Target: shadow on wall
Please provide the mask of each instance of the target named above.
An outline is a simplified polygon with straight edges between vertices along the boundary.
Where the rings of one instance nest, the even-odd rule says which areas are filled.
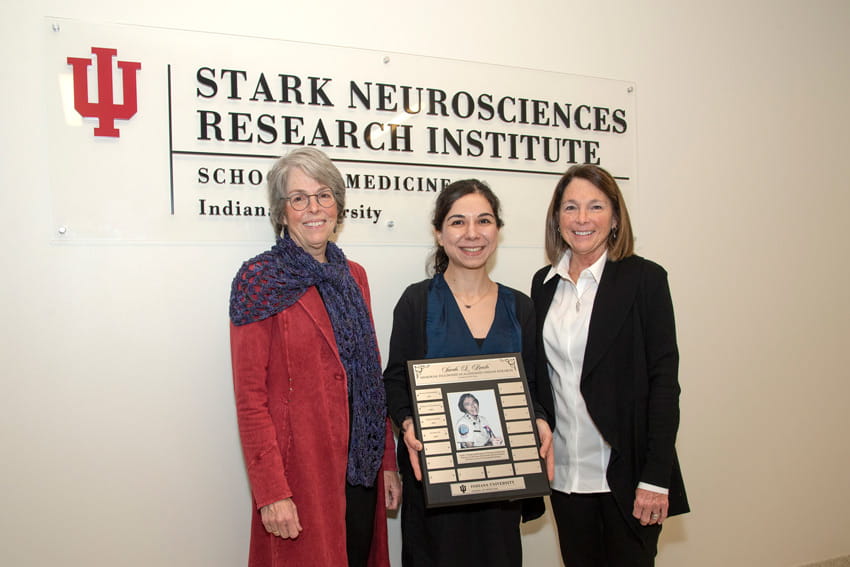
[[[850,555],[845,556],[823,561],[809,564],[800,567],[850,567]]]

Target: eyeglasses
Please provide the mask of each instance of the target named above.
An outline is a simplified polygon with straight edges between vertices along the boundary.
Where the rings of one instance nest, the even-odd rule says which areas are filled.
[[[336,201],[333,192],[330,190],[322,190],[315,194],[309,194],[301,192],[292,193],[289,197],[285,198],[290,204],[293,210],[300,211],[304,210],[309,206],[310,198],[315,197],[317,202],[321,207],[328,208],[332,207]]]

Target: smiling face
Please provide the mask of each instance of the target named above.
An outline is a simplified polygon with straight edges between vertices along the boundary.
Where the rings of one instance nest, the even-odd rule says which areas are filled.
[[[469,396],[464,399],[463,404],[464,409],[466,413],[473,417],[477,416],[479,411],[479,407],[478,403],[474,397]]]
[[[564,190],[559,212],[559,229],[561,236],[572,251],[573,257],[586,267],[599,259],[606,249],[610,232],[616,225],[612,204],[608,197],[588,180],[580,178],[573,178]]]
[[[442,223],[442,229],[436,232],[437,241],[444,249],[449,259],[449,265],[455,268],[477,269],[483,267],[496,248],[499,230],[493,210],[488,200],[479,193],[470,193],[455,201]]]
[[[317,198],[309,198],[309,203],[305,210],[298,211],[294,210],[288,201],[285,206],[282,220],[294,242],[309,253],[320,262],[326,262],[325,254],[327,243],[337,224],[337,206],[335,202],[330,208],[319,205]],[[299,192],[305,195],[315,195],[328,188],[307,175],[301,169],[296,167],[289,172],[287,181],[286,192],[288,198]]]

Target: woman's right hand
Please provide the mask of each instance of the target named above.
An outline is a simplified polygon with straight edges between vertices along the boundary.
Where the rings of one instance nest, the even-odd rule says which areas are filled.
[[[260,510],[262,522],[268,533],[286,539],[293,539],[297,538],[302,530],[302,527],[299,520],[296,506],[292,498],[287,498],[262,507]]]
[[[423,445],[417,438],[414,430],[412,417],[408,417],[402,422],[403,438],[409,454],[410,461],[416,480],[421,481],[422,479],[418,453],[423,450]]]

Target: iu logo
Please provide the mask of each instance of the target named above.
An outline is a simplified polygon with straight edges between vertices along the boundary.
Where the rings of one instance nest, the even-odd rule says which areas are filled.
[[[74,100],[74,107],[83,117],[99,119],[99,126],[94,128],[94,136],[119,137],[120,134],[114,123],[115,119],[126,120],[137,114],[136,72],[142,67],[140,62],[117,61],[118,68],[122,71],[123,103],[119,105],[114,102],[112,59],[118,54],[116,49],[92,47],[92,52],[97,58],[97,84],[98,98],[97,102],[89,102],[87,70],[92,63],[92,59],[71,57],[67,57],[67,63],[73,66]]]

